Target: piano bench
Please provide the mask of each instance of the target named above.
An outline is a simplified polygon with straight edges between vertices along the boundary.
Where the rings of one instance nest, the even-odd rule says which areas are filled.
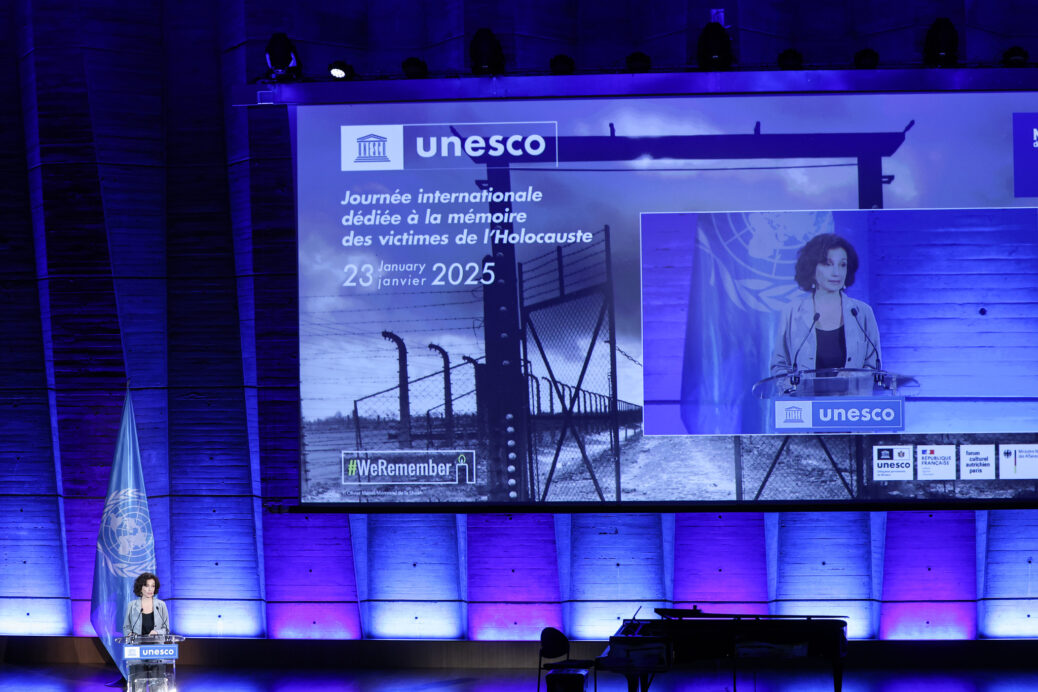
[[[547,692],[586,692],[587,688],[588,669],[584,668],[562,668],[560,669],[550,670],[545,677],[546,687]]]

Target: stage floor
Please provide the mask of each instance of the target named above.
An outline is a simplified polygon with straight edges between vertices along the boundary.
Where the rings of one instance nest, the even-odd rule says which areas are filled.
[[[229,669],[217,670],[183,666],[178,672],[177,692],[468,692],[535,692],[536,670],[488,669],[462,670],[433,669],[423,670],[272,670],[250,671]],[[843,689],[847,692],[1021,692],[1038,690],[1038,671],[960,670],[852,670],[846,672]],[[0,669],[0,692],[103,692],[114,689],[104,685],[117,677],[112,668],[80,665],[37,666],[3,665]],[[754,671],[748,668],[739,672],[737,683],[739,692],[830,692],[833,688],[831,675],[821,667],[809,670],[762,668]],[[652,684],[652,692],[731,692],[731,670],[704,668],[659,676]],[[597,688],[603,692],[626,692],[625,679],[613,674],[601,673]]]

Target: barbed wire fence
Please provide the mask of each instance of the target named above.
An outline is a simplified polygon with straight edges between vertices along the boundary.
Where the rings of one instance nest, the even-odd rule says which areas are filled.
[[[476,367],[481,359],[465,357],[463,362],[452,365],[446,369],[408,380],[406,386],[406,397],[402,397],[399,385],[354,400],[352,416],[354,439],[358,449],[396,447],[422,449],[452,449],[476,444],[486,433],[481,427],[476,396]],[[403,398],[408,402],[407,411],[402,411],[399,404]]]

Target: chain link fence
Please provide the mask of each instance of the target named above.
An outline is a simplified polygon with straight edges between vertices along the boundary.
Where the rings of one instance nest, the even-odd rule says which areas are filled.
[[[616,350],[612,338],[614,324],[608,226],[596,232],[591,243],[564,245],[521,264],[521,292],[524,317],[526,371],[530,399],[528,456],[535,500],[551,502],[581,502],[619,499],[620,445],[641,422],[641,407],[616,399]]]
[[[855,442],[853,436],[812,435],[772,436],[754,435],[738,437],[737,460],[741,467],[740,497],[744,500],[783,500],[800,499],[823,500],[846,500],[859,497],[861,493],[857,470]]]
[[[537,354],[531,354],[528,378],[532,388],[531,399],[529,456],[535,481],[534,489],[538,499],[560,502],[611,499],[616,495],[615,479],[616,451],[614,447],[610,392],[608,346],[600,339],[588,343],[605,310],[602,294],[594,294],[530,314],[529,328],[536,332]]]

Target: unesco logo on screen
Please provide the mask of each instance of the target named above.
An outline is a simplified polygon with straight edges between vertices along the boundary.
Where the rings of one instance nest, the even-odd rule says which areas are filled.
[[[358,154],[354,161],[356,163],[361,163],[390,162],[389,158],[386,154],[386,146],[388,139],[379,135],[372,133],[356,138],[356,143]]]
[[[539,164],[558,167],[557,124],[554,120],[537,122],[496,122],[441,124],[377,125],[340,125],[340,170],[346,172],[364,172],[384,170],[423,169],[446,169],[480,167],[497,162]]]
[[[359,171],[400,170],[404,169],[404,127],[400,125],[360,125],[360,126],[340,126],[340,167],[342,171]]]
[[[428,137],[418,136],[416,140],[416,150],[418,155],[423,158],[466,156],[472,158],[484,157],[499,158],[541,157],[546,153],[548,144],[542,135],[534,133],[529,135],[517,134],[494,134],[487,137],[476,135],[461,137],[454,134]]]
[[[532,121],[528,122],[477,122],[450,124],[416,124],[404,126],[404,156],[406,169],[450,169],[479,167],[499,163],[514,163],[558,166],[558,127],[556,121]]]

